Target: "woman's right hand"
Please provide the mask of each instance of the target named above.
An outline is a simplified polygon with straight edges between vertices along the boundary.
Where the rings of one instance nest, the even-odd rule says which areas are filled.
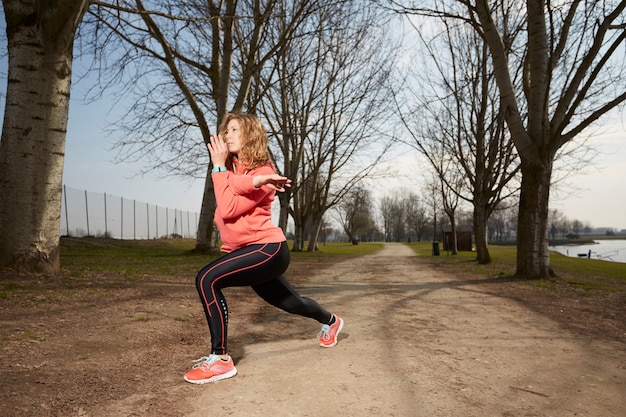
[[[226,144],[221,135],[214,135],[210,137],[210,142],[206,145],[210,153],[213,166],[216,167],[225,166],[226,161],[229,153],[227,144]]]

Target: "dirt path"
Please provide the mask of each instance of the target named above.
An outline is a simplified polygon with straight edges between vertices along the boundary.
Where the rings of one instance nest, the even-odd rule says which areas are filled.
[[[295,286],[344,318],[346,323],[337,346],[327,350],[316,346],[317,323],[279,311],[261,302],[249,289],[229,289],[230,345],[239,373],[235,378],[198,387],[182,380],[193,359],[207,354],[208,332],[191,277],[157,277],[140,284],[115,283],[116,276],[63,278],[58,283],[24,282],[29,288],[48,285],[51,289],[9,294],[0,304],[0,416],[52,416],[107,417],[128,416],[193,417],[252,416],[275,417],[383,416],[406,417],[514,417],[547,416],[620,417],[626,415],[626,355],[623,341],[582,336],[521,303],[494,295],[505,284],[496,280],[463,280],[435,270],[403,244],[386,244],[384,251],[329,266],[317,261],[292,266]]]
[[[304,294],[312,296],[332,310],[342,314],[346,323],[339,345],[332,349],[318,348],[310,339],[294,340],[289,337],[289,329],[279,321],[270,341],[246,346],[237,363],[239,376],[211,386],[191,387],[197,394],[193,416],[371,416],[577,416],[602,417],[626,415],[626,356],[619,344],[582,340],[512,301],[491,296],[477,283],[454,281],[423,267],[407,246],[389,243],[379,254],[345,262],[334,267],[332,273],[311,279],[317,286],[308,285]],[[308,326],[308,322],[295,320],[294,326]]]

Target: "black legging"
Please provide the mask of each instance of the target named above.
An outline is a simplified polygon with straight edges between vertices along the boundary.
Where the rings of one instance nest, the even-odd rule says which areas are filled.
[[[290,313],[312,318],[323,324],[329,323],[333,316],[312,299],[300,296],[291,286],[283,275],[290,262],[290,254],[286,241],[281,243],[255,244],[238,249],[223,256],[207,265],[200,270],[196,278],[196,285],[207,319],[211,335],[212,354],[227,354],[227,339],[228,313],[227,304],[222,292],[223,288],[241,286],[251,286],[256,293],[268,303]]]

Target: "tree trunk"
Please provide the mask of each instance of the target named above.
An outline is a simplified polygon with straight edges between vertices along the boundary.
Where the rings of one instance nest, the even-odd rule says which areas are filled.
[[[313,222],[313,226],[311,231],[311,235],[309,241],[307,249],[308,252],[313,252],[318,250],[318,241],[322,223],[323,218],[315,218]]]
[[[216,208],[216,203],[211,174],[211,168],[210,165],[207,169],[207,177],[205,180],[205,184],[197,233],[195,251],[201,253],[211,253],[216,252],[217,246],[217,237],[214,233],[214,223],[213,219]]]
[[[278,193],[278,195],[280,206],[279,218],[278,225],[283,231],[287,236],[287,232],[289,213],[289,205],[291,198],[291,194],[289,190],[282,193]]]
[[[453,255],[457,255],[458,253],[458,244],[457,233],[456,222],[454,216],[452,216],[454,215],[450,216],[451,227],[452,245],[452,249],[451,254]]]
[[[535,279],[555,276],[550,264],[548,242],[548,212],[549,196],[552,167],[552,159],[548,157],[543,163],[530,163],[523,158],[521,166],[522,176],[518,221],[517,252],[517,267],[516,276],[526,279]]]
[[[488,220],[487,210],[479,204],[475,204],[474,207],[473,217],[475,241],[477,256],[477,262],[480,264],[487,264],[491,263],[491,259],[488,247],[487,236],[487,218]]]
[[[8,78],[5,110],[0,149],[0,266],[36,272],[56,272],[60,266],[60,225],[63,167],[70,92],[74,34],[88,6],[88,2],[71,0],[52,2],[32,1],[4,1],[8,43]]]
[[[304,223],[300,221],[296,216],[294,219],[294,242],[293,251],[300,252],[304,250]]]

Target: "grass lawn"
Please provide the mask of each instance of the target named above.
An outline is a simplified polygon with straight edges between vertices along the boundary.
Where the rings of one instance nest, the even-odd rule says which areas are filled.
[[[68,271],[73,276],[79,276],[88,273],[100,274],[108,272],[124,274],[125,276],[137,278],[154,275],[195,275],[200,268],[218,256],[194,253],[195,239],[126,240],[91,238],[62,238],[61,261],[62,268]],[[297,262],[298,259],[321,259],[340,256],[359,256],[374,252],[383,248],[381,243],[362,243],[356,246],[349,243],[328,243],[319,245],[319,251],[313,252],[291,252],[292,261]]]
[[[531,285],[546,286],[557,283],[566,284],[585,289],[600,289],[610,291],[626,291],[626,263],[622,263],[591,259],[570,257],[551,251],[550,262],[557,277],[549,280],[536,280],[528,281]],[[492,262],[486,265],[479,265],[475,260],[476,256],[475,252],[460,252],[456,255],[451,255],[442,250],[440,256],[432,256],[432,243],[415,243],[409,244],[418,254],[429,257],[434,261],[459,270],[484,277],[505,276],[513,276],[516,268],[516,246],[489,246]]]

